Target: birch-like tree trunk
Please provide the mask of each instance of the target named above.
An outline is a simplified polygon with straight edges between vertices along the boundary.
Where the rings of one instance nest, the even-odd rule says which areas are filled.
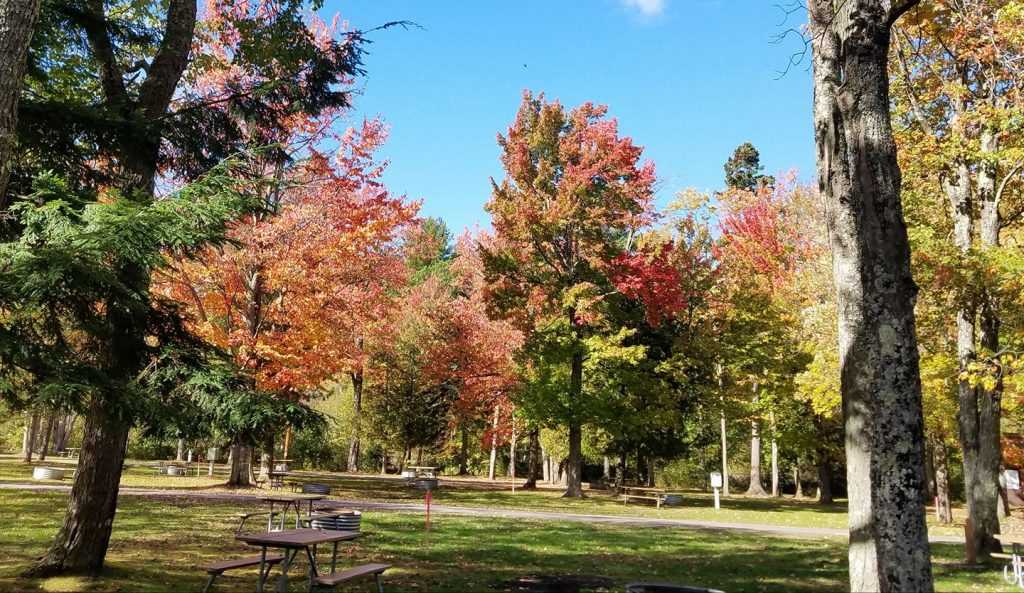
[[[809,31],[813,56],[814,118],[820,196],[825,205],[838,305],[841,382],[845,428],[850,538],[849,550],[850,590],[857,591],[933,591],[933,584],[925,515],[924,439],[919,364],[914,312],[917,288],[910,274],[910,249],[900,201],[900,175],[890,121],[887,64],[892,24],[917,0],[811,0]]]
[[[762,484],[761,463],[761,448],[760,425],[758,419],[752,419],[751,424],[750,467],[750,483],[745,495],[750,496],[764,497],[768,494],[765,490]]]
[[[495,478],[497,451],[497,430],[499,421],[500,409],[500,405],[496,405],[492,422],[491,445],[488,474],[488,479],[493,481]]]

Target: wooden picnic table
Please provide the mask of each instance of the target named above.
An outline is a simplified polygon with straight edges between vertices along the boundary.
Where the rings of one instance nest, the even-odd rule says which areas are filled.
[[[284,522],[289,509],[294,509],[296,516],[295,526],[298,528],[303,517],[301,505],[304,501],[308,503],[306,516],[313,514],[313,502],[324,499],[325,495],[313,494],[279,494],[266,496],[261,499],[265,502],[269,502],[271,507],[268,517],[268,524],[267,528],[268,532],[273,528],[274,508],[275,504],[281,504],[283,507],[280,513],[279,530],[284,530]]]
[[[659,509],[666,497],[666,490],[662,488],[645,487],[623,486],[621,489],[621,496],[625,505],[631,499],[637,499],[652,500],[656,502],[656,505]]]
[[[269,576],[269,570],[265,570],[267,552],[269,548],[285,550],[285,557],[281,567],[281,574],[278,578],[276,591],[282,593],[287,590],[288,571],[297,554],[304,550],[309,564],[308,575],[309,583],[308,590],[312,592],[314,581],[319,575],[316,550],[317,545],[332,544],[332,553],[330,574],[334,574],[336,569],[338,543],[355,539],[360,536],[359,532],[323,530],[301,528],[265,533],[238,534],[235,539],[261,549],[260,575],[257,585],[257,593],[262,593],[266,580]]]
[[[995,558],[999,558],[1009,560],[1008,564],[1003,567],[1004,579],[1010,584],[1015,584],[1024,590],[1024,552],[1022,552],[1022,546],[1024,546],[1024,534],[995,534],[994,537],[1002,543],[1010,545],[1011,549],[1011,554],[991,554]]]
[[[436,473],[437,467],[433,466],[406,466],[410,469],[415,471],[417,477],[436,478]]]

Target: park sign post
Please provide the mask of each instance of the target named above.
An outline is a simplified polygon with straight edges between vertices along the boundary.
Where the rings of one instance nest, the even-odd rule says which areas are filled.
[[[711,484],[714,494],[714,505],[716,511],[720,509],[720,496],[719,492],[723,485],[722,473],[718,472],[712,472],[710,475]]]

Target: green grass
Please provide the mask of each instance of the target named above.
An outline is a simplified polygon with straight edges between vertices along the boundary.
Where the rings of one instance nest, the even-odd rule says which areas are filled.
[[[559,489],[550,488],[512,493],[510,483],[442,477],[442,486],[434,495],[435,503],[470,507],[507,508],[569,513],[651,517],[655,518],[842,529],[847,527],[846,504],[842,501],[829,505],[822,505],[810,500],[733,497],[723,499],[721,511],[714,511],[711,493],[685,490],[683,507],[658,509],[646,504],[625,504],[608,492],[589,491],[586,499],[563,499]],[[359,500],[411,502],[421,500],[423,495],[395,476],[353,475],[325,472],[297,472],[295,480],[330,484],[334,497]],[[227,466],[217,466],[214,477],[206,477],[205,468],[201,477],[175,477],[155,474],[151,467],[154,462],[129,461],[121,481],[122,486],[174,490],[222,490],[227,476]],[[31,469],[13,457],[0,457],[0,482],[31,482]],[[956,523],[947,526],[934,524],[934,513],[928,515],[931,534],[963,535],[962,510],[955,509]],[[48,459],[44,464],[73,467],[75,461],[60,457]]]
[[[624,584],[636,580],[658,580],[717,587],[727,591],[840,591],[846,588],[845,543],[832,539],[814,541],[712,531],[591,525],[577,522],[539,522],[435,515],[431,531],[426,532],[421,514],[369,512],[364,516],[365,537],[344,548],[342,566],[369,561],[389,562],[399,568],[385,575],[388,591],[503,591],[509,581],[527,575],[583,575],[607,577],[613,584],[607,591],[621,591]],[[202,562],[252,553],[233,539],[234,515],[260,507],[202,501],[185,497],[176,500],[122,497],[107,558],[109,570],[99,579],[68,577],[40,580],[19,579],[16,575],[44,551],[61,520],[66,494],[0,490],[0,512],[4,527],[0,532],[0,591],[198,591],[206,578],[194,567]],[[940,591],[1008,591],[996,569],[969,570],[957,565],[960,546],[933,546],[936,579]],[[219,581],[214,591],[252,591],[255,571],[238,571]],[[371,591],[371,583],[361,583],[346,590]],[[296,577],[291,590],[301,590],[303,583]]]

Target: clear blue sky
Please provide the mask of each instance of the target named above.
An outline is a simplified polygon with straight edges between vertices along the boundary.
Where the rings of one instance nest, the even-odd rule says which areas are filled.
[[[631,136],[657,165],[660,204],[683,188],[721,189],[722,165],[736,145],[749,140],[759,148],[767,173],[796,168],[806,180],[814,174],[810,76],[803,65],[776,79],[798,44],[772,45],[772,36],[803,21],[804,14],[795,14],[780,28],[782,13],[767,0],[327,0],[324,16],[338,12],[354,27],[365,29],[392,20],[413,20],[424,28],[375,32],[357,105],[359,114],[384,116],[392,131],[382,156],[392,161],[385,180],[393,191],[423,200],[423,214],[442,217],[457,234],[466,226],[489,224],[483,206],[489,195],[489,176],[502,176],[495,137],[511,123],[524,88],[542,92],[571,106],[590,99],[608,105],[623,134]]]

